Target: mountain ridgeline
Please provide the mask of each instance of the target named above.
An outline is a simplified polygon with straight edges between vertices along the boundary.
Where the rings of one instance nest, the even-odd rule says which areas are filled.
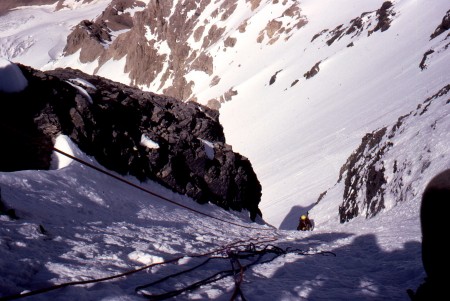
[[[218,121],[218,112],[193,102],[184,103],[173,98],[146,92],[96,76],[91,76],[69,68],[42,72],[20,64],[21,69],[28,82],[28,87],[20,93],[0,93],[2,99],[0,113],[0,136],[2,141],[8,141],[8,145],[3,145],[0,152],[0,170],[7,171],[30,169],[50,169],[54,141],[60,133],[69,136],[83,152],[93,157],[104,166],[123,175],[132,175],[142,181],[153,180],[181,194],[186,194],[201,204],[210,202],[226,209],[249,211],[252,221],[261,213],[258,207],[261,196],[261,186],[248,159],[233,151],[231,146],[226,144],[222,127]]]
[[[419,180],[439,154],[439,150],[447,147],[448,141],[439,139],[446,133],[448,125],[445,121],[448,116],[450,101],[450,83],[422,102],[414,111],[398,118],[397,122],[389,126],[381,128],[364,136],[359,147],[351,154],[346,163],[342,166],[338,182],[344,185],[343,201],[339,209],[339,216],[341,223],[346,222],[360,215],[370,218],[376,215],[390,205],[393,199],[397,203],[405,202],[422,193],[420,189]],[[415,152],[413,156],[408,156],[402,152],[408,141],[414,141],[415,147]],[[409,130],[415,124],[422,124],[418,131]]]
[[[430,96],[420,103],[415,110],[399,117],[395,123],[378,129],[365,135],[357,149],[349,156],[346,162],[341,168],[337,184],[343,185],[343,200],[339,208],[339,218],[341,223],[347,222],[358,216],[369,218],[374,217],[385,209],[389,209],[398,204],[414,198],[422,193],[419,181],[424,181],[424,172],[431,166],[432,162],[446,156],[441,154],[443,150],[448,149],[448,141],[444,138],[447,134],[448,128],[448,116],[450,101],[450,82],[437,91],[430,91]],[[450,30],[450,9],[446,13],[436,28],[430,35],[430,42],[440,36],[441,38],[430,50],[425,53],[418,67],[423,71],[431,61],[448,49],[450,34],[446,31]],[[415,145],[413,155],[407,155],[404,150],[408,148],[410,144]],[[317,202],[318,203],[326,196],[327,192],[322,193]],[[409,130],[420,124],[419,131]]]
[[[78,24],[67,38],[64,56],[78,56],[81,63],[87,64],[98,61],[98,65],[93,73],[97,73],[105,63],[125,59],[124,72],[129,75],[131,85],[149,87],[154,91],[183,100],[199,100],[192,88],[203,83],[186,76],[191,72],[198,72],[206,76],[212,89],[221,81],[221,75],[214,72],[214,67],[220,59],[214,51],[217,46],[220,52],[233,51],[240,34],[245,33],[247,25],[252,21],[247,19],[231,28],[227,22],[235,16],[255,11],[262,5],[261,0],[230,0],[215,2],[210,0],[200,1],[179,1],[175,0],[159,1],[151,1],[146,5],[142,1],[126,0],[113,0],[96,20],[84,20]],[[274,1],[273,5],[282,6],[280,15],[263,24],[254,42],[271,45],[279,41],[288,40],[293,33],[308,22],[302,13],[298,2],[285,1]],[[222,102],[230,100],[233,95],[233,87],[229,86],[220,96],[208,100],[208,106],[218,108]]]

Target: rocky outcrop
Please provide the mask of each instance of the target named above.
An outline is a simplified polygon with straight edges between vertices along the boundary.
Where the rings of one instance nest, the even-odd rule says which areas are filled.
[[[343,201],[339,208],[339,216],[341,224],[359,216],[370,218],[376,215],[384,209],[390,209],[398,203],[414,198],[422,193],[420,180],[424,182],[425,175],[433,162],[433,155],[442,153],[441,149],[448,149],[450,119],[448,117],[450,102],[450,83],[428,98],[413,111],[406,115],[400,117],[395,124],[380,129],[364,136],[359,147],[351,155],[341,169],[337,185],[343,185]],[[433,169],[450,168],[450,166],[434,166]],[[448,161],[450,165],[450,156],[447,152]]]
[[[359,36],[365,31],[369,37],[374,32],[378,31],[382,32],[388,30],[392,21],[396,14],[394,10],[394,7],[391,1],[385,1],[380,8],[375,11],[362,13],[361,15],[353,19],[347,24],[341,24],[331,30],[325,29],[314,35],[311,41],[312,42],[320,37],[324,40],[327,45],[330,46],[336,41],[340,40],[343,36],[349,36],[353,39]]]
[[[438,41],[433,44],[432,48],[428,50],[424,53],[421,61],[419,64],[419,68],[423,71],[428,68],[429,65],[433,63],[433,61],[438,62],[445,52],[449,51],[450,47],[450,42],[448,41],[450,36],[450,32],[446,35],[442,35],[446,32],[450,30],[450,9],[443,18],[441,22],[430,36],[430,40],[437,39]],[[439,42],[438,37],[442,37]]]
[[[0,157],[0,170],[7,171],[26,169],[49,169],[54,139],[60,134],[68,135],[86,154],[94,157],[103,166],[124,175],[129,174],[143,181],[149,179],[160,183],[181,194],[186,194],[200,203],[210,202],[227,209],[238,210],[248,210],[252,219],[261,214],[258,207],[261,195],[261,186],[248,159],[235,152],[226,144],[222,128],[218,120],[218,112],[192,102],[183,103],[176,99],[143,91],[96,76],[90,76],[76,70],[64,69],[43,72],[24,66],[19,66],[30,84],[20,93],[1,93],[0,114],[0,140],[9,142],[2,145]]]
[[[435,30],[430,36],[430,39],[433,39],[440,35],[446,31],[450,29],[450,10],[449,10],[445,13],[447,14],[443,17],[441,22]],[[450,34],[447,34],[447,38],[449,35]]]
[[[195,85],[203,85],[205,78],[210,79],[210,86],[214,86],[221,74],[214,74],[214,57],[218,59],[217,52],[233,48],[239,40],[239,34],[245,32],[248,19],[243,20],[241,24],[227,23],[231,16],[244,13],[237,10],[239,0],[213,1],[181,1],[177,0],[151,1],[145,6],[139,0],[114,0],[97,20],[81,22],[68,37],[64,52],[65,56],[76,55],[80,51],[79,58],[81,62],[86,63],[98,60],[98,67],[93,73],[101,73],[101,68],[106,62],[124,59],[126,62],[124,70],[118,71],[128,74],[131,86],[150,87],[155,91],[178,99],[198,101],[194,91]],[[298,3],[275,2],[263,5],[278,5],[283,7],[282,13],[262,25],[256,40],[267,45],[272,45],[278,41],[287,41],[295,31],[307,23],[306,17],[302,13]],[[218,95],[208,102],[215,108],[228,98]],[[261,1],[253,1],[247,0],[249,13],[255,10],[261,5]],[[190,71],[194,74],[205,73],[201,76],[189,76]],[[225,91],[233,89],[231,85],[220,90]],[[122,29],[116,25],[121,23]]]
[[[361,197],[364,199],[363,207],[367,208],[366,212],[366,217],[370,217],[376,215],[380,210],[384,208],[384,195],[381,188],[386,182],[384,175],[385,169],[383,165],[379,166],[379,162],[392,145],[389,143],[382,144],[381,141],[386,132],[386,128],[383,128],[373,133],[366,134],[357,150],[350,156],[345,164],[341,169],[339,181],[341,181],[345,172],[343,204],[339,208],[340,221],[345,222],[359,215],[363,210],[358,203]],[[365,195],[361,195],[361,191],[365,191]]]
[[[297,3],[294,3],[287,7],[281,15],[273,19],[269,20],[264,29],[260,31],[256,42],[261,43],[267,38],[267,44],[271,45],[277,42],[281,38],[287,41],[292,35],[295,30],[300,28],[307,24],[307,18],[301,14],[301,9]],[[285,17],[289,17],[285,19],[289,21],[280,21]]]
[[[66,47],[66,49],[72,49],[72,51],[76,51],[80,50],[80,54],[79,58],[81,63],[87,63],[99,58],[103,51],[105,45],[111,42],[111,32],[107,26],[105,22],[95,23],[87,20],[83,20],[79,25],[77,25],[72,33],[72,39],[68,40]]]
[[[321,61],[319,61],[308,71],[303,75],[306,78],[304,79],[309,79],[317,75],[320,70],[319,66],[320,66]]]
[[[396,15],[392,1],[385,1],[378,10],[371,11],[362,13],[345,24],[340,24],[332,29],[324,29],[317,33],[311,38],[311,44],[315,45],[319,48],[323,45],[333,47],[337,45],[338,41],[344,39],[347,43],[346,48],[355,46],[355,41],[365,34],[367,38],[377,31],[383,32],[389,29],[392,21]],[[309,70],[304,73],[303,76],[306,80],[310,79],[316,75],[320,70],[319,65],[329,57],[325,57],[319,61]]]
[[[427,68],[428,67],[426,63],[427,61],[428,56],[429,56],[434,53],[434,50],[431,49],[425,52],[421,61],[419,65],[420,69],[423,70]]]
[[[99,59],[99,68],[106,62],[110,60],[119,60],[126,56],[126,63],[124,72],[129,74],[132,85],[140,86],[149,85],[158,78],[160,79],[160,88],[167,86],[161,93],[180,99],[185,100],[191,96],[193,83],[186,80],[185,74],[191,70],[197,70],[210,74],[212,69],[212,58],[207,53],[199,52],[191,47],[187,41],[193,33],[194,26],[199,22],[198,18],[200,13],[209,2],[204,0],[198,8],[194,2],[152,1],[144,8],[141,1],[135,1],[113,0],[104,13],[92,23],[114,38],[110,39],[96,39],[91,30],[84,25],[84,21],[69,35],[64,53],[69,56],[81,50],[80,58],[81,62],[90,62]],[[204,48],[215,42],[221,37],[224,29],[213,26],[207,33],[196,31],[197,41],[202,37]],[[160,41],[164,41],[165,45],[171,51],[163,51],[160,47]],[[119,22],[129,31],[121,31],[117,26]],[[193,11],[195,12],[191,17],[187,16]],[[124,20],[116,21],[119,16]],[[131,11],[135,11],[132,15]]]
[[[395,16],[395,12],[393,10],[393,5],[391,1],[385,1],[380,8],[376,12],[376,19],[377,21],[376,25],[373,29],[369,30],[368,35],[372,34],[374,32],[379,31],[383,32],[389,29],[390,27],[390,23],[392,22],[392,18]]]
[[[282,70],[283,69],[279,70],[272,75],[269,81],[269,85],[271,85],[275,83],[277,75],[282,71]]]

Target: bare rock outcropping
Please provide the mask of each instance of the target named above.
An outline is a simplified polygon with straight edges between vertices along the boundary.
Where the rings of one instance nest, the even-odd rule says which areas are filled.
[[[381,31],[382,32],[388,30],[392,21],[396,14],[394,7],[391,1],[385,1],[379,9],[371,12],[365,12],[351,20],[348,24],[341,24],[331,30],[325,29],[314,35],[311,42],[321,37],[325,40],[325,43],[329,46],[340,39],[345,36],[350,36],[352,40],[366,31],[368,36],[377,31]]]
[[[64,52],[65,56],[76,55],[80,51],[79,58],[82,63],[98,62],[98,68],[92,73],[97,74],[106,62],[125,60],[124,70],[118,70],[129,75],[131,86],[150,87],[154,91],[182,100],[190,100],[197,101],[197,97],[193,92],[195,85],[203,84],[187,74],[191,72],[203,73],[200,81],[210,80],[209,86],[215,86],[220,80],[220,74],[214,74],[214,59],[218,51],[225,51],[234,47],[239,40],[239,34],[245,32],[248,20],[246,19],[240,24],[234,24],[235,28],[229,28],[227,22],[234,14],[242,14],[242,10],[237,12],[238,5],[242,6],[244,1],[230,0],[215,2],[210,0],[198,1],[181,1],[175,0],[142,2],[138,0],[113,0],[106,10],[97,19],[90,21],[86,20],[79,23],[68,37]],[[288,40],[295,31],[307,23],[306,17],[302,15],[299,4],[286,1],[274,1],[271,5],[281,5],[284,9],[281,14],[263,24],[255,41],[267,45]],[[211,107],[219,107],[221,103],[230,100],[229,93],[210,100]],[[253,12],[261,5],[261,1],[245,0],[245,8]],[[221,90],[230,92],[234,88],[230,86]]]
[[[222,127],[218,121],[218,112],[193,102],[183,103],[176,99],[143,91],[96,76],[89,76],[77,70],[61,69],[43,72],[21,65],[21,69],[29,84],[24,91],[17,93],[0,93],[0,139],[9,143],[0,149],[0,170],[7,171],[26,169],[49,169],[54,141],[59,134],[66,134],[87,154],[94,157],[103,166],[124,175],[129,174],[143,181],[151,179],[181,194],[186,194],[200,203],[210,202],[227,209],[238,210],[248,210],[253,221],[261,213],[258,207],[261,196],[261,186],[248,159],[233,151],[231,146],[226,144]]]
[[[447,168],[444,166],[433,166],[434,155],[443,153],[435,150],[447,149],[450,136],[447,129],[450,124],[448,117],[450,102],[450,85],[449,83],[420,104],[416,109],[405,115],[398,118],[397,122],[367,134],[363,137],[360,145],[349,157],[341,169],[338,182],[332,189],[343,189],[343,200],[339,208],[339,218],[341,223],[347,222],[358,216],[369,218],[373,217],[385,209],[390,209],[398,203],[421,196],[423,185],[427,178],[429,169]],[[329,194],[327,190],[319,197],[318,202],[324,202]],[[442,155],[450,158],[448,154]],[[413,145],[413,149],[407,149]]]
[[[441,22],[430,36],[430,40],[439,39],[441,40],[434,44],[432,48],[428,50],[424,53],[421,61],[419,64],[420,69],[423,71],[428,68],[432,61],[438,61],[438,59],[444,52],[449,51],[450,47],[450,10],[448,10],[443,18]]]

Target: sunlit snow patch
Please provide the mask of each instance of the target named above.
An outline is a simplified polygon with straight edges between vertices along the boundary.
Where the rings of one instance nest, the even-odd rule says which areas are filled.
[[[78,85],[73,83],[70,81],[65,81],[69,84],[78,90],[85,98],[90,104],[93,104],[93,101],[91,97],[87,91],[82,87]]]
[[[18,66],[5,59],[0,58],[0,91],[3,92],[10,93],[19,92],[23,90],[27,87],[28,83],[27,79],[25,77]]]
[[[151,255],[142,251],[136,250],[138,251],[134,251],[128,254],[128,257],[129,259],[146,265],[154,263],[163,262],[164,260],[162,257]]]
[[[130,29],[126,28],[128,29],[123,29],[115,31],[111,31],[110,33],[111,41],[104,41],[104,43],[102,43],[105,48],[108,48],[114,41],[119,35],[129,32],[132,29]]]
[[[64,68],[69,67],[81,70],[85,73],[90,74],[94,74],[94,72],[98,67],[98,60],[94,60],[93,62],[86,63],[82,63],[79,58],[80,57],[81,49],[71,55],[60,57],[55,61],[51,61],[43,66],[40,70],[53,70],[57,68]]]
[[[143,134],[142,133],[140,143],[141,145],[146,147],[150,149],[157,149],[159,148],[159,144],[150,139],[147,135]]]
[[[144,10],[145,10],[149,1],[148,0],[146,4],[145,1],[139,1],[141,2],[145,2],[138,5],[136,5],[136,3],[131,7],[124,10],[123,13],[119,12],[119,15],[129,13],[131,17],[135,17],[134,16],[136,12],[140,12]]]
[[[64,0],[61,6],[62,6],[62,10],[66,9],[73,10],[74,10],[85,5],[84,2],[85,1],[73,0]]]
[[[74,79],[70,79],[67,81],[78,86],[81,86],[87,88],[91,88],[95,90],[97,89],[94,85],[87,81],[83,79],[79,78],[72,78]]]
[[[122,83],[128,85],[133,84],[129,76],[130,72],[126,73],[124,72],[126,64],[127,56],[125,55],[124,57],[118,60],[113,59],[113,58],[109,60],[102,64],[96,72],[96,75],[108,78],[108,79]]]
[[[74,156],[74,154],[73,150],[75,146],[68,136],[63,135],[59,135],[56,139],[54,147],[57,149],[62,151],[70,155]],[[64,155],[54,151],[52,155],[51,165],[50,169],[60,169],[65,167],[69,165],[73,160]]]

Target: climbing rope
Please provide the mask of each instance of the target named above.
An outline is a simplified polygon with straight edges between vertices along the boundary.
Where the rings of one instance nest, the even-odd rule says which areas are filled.
[[[53,147],[53,150],[65,156],[86,166],[97,171],[102,173],[119,181],[149,194],[163,200],[171,203],[175,205],[199,214],[219,221],[237,226],[244,228],[258,230],[269,231],[273,231],[275,228],[263,228],[247,226],[216,217],[211,215],[189,207],[185,205],[176,202],[160,194],[154,192],[139,185],[133,183],[121,177],[117,176],[110,172],[96,166],[81,159],[71,155],[63,151]]]
[[[313,255],[336,256],[335,253],[327,251],[314,252],[314,253],[297,249],[291,249],[289,248],[283,249],[274,245],[268,244],[259,247],[252,242],[241,249],[242,246],[232,249],[227,249],[226,256],[216,257],[211,257],[199,264],[191,268],[164,277],[156,281],[136,287],[135,291],[149,300],[156,301],[163,300],[174,297],[186,292],[192,291],[200,287],[217,281],[227,277],[234,277],[235,288],[230,300],[234,300],[239,296],[242,301],[246,301],[241,287],[245,271],[257,264],[263,264],[268,263],[283,255],[290,253],[294,253],[298,255]],[[218,260],[220,259],[229,259],[231,262],[231,269],[219,271],[205,278],[188,285],[182,288],[159,294],[153,294],[146,292],[142,292],[143,290],[168,280],[193,271],[207,264],[212,260]],[[250,262],[244,265],[240,262],[243,260],[250,260]],[[261,260],[269,254],[273,255],[269,259]]]
[[[263,247],[257,247],[257,244],[273,242],[278,240],[275,227],[269,228],[262,228],[243,225],[219,218],[197,210],[176,202],[164,196],[117,176],[112,173],[54,147],[54,151],[59,153],[77,162],[126,184],[158,198],[201,215],[229,224],[244,228],[262,231],[274,231],[274,236],[257,239],[240,240],[225,246],[205,253],[179,256],[168,260],[143,266],[136,269],[130,270],[114,275],[101,278],[68,282],[18,294],[8,296],[0,297],[0,301],[14,300],[40,294],[71,286],[89,284],[107,281],[127,276],[156,266],[168,264],[176,262],[183,258],[190,257],[194,258],[199,257],[211,256],[199,265],[184,271],[167,276],[157,281],[137,287],[136,291],[150,300],[163,300],[195,289],[207,284],[212,283],[229,276],[234,277],[235,288],[231,297],[231,301],[238,297],[244,301],[246,300],[241,287],[244,277],[244,272],[253,265],[267,263],[284,254],[296,252],[301,255],[313,255],[299,250],[284,250],[273,245],[267,245]],[[217,260],[219,259],[228,259],[231,263],[231,269],[220,271],[206,278],[191,284],[184,288],[158,295],[142,292],[142,290],[183,274],[191,272],[207,264],[212,260]],[[320,252],[314,254],[331,255],[336,255],[331,252]],[[268,254],[273,254],[272,258],[261,260]],[[248,264],[242,264],[243,260],[250,261]]]
[[[244,276],[244,267],[239,260],[239,256],[236,256],[235,252],[230,252],[229,254],[231,265],[233,272],[234,276],[235,288],[232,295],[230,300],[235,300],[238,295],[240,297],[242,301],[246,301],[246,299],[242,291],[241,286]]]
[[[98,167],[92,164],[65,152],[53,146],[54,151],[83,165],[106,175],[146,193],[185,209],[196,213],[219,221],[225,223],[240,227],[249,229],[267,231],[272,231],[277,229],[275,227],[266,223],[271,228],[253,227],[244,225],[216,217],[176,202],[162,195],[145,188],[139,185],[133,183],[127,180],[108,171]],[[1,125],[5,127],[17,135],[22,137],[25,139],[33,139],[30,135],[18,131],[12,127],[4,124]]]
[[[231,248],[238,248],[246,244],[250,241],[256,240],[251,238],[247,240],[239,240],[229,244],[207,252],[199,254],[185,255],[180,256],[164,261],[143,266],[136,269],[126,271],[119,274],[101,278],[86,280],[67,282],[39,289],[17,294],[6,296],[0,297],[0,301],[4,301],[15,300],[52,291],[71,286],[90,284],[94,283],[103,282],[131,275],[144,270],[151,268],[155,266],[163,265],[176,262],[183,258],[188,257],[194,258],[208,256],[214,254],[218,254],[222,253]],[[272,242],[278,239],[275,237],[266,237],[257,241],[257,243]]]

